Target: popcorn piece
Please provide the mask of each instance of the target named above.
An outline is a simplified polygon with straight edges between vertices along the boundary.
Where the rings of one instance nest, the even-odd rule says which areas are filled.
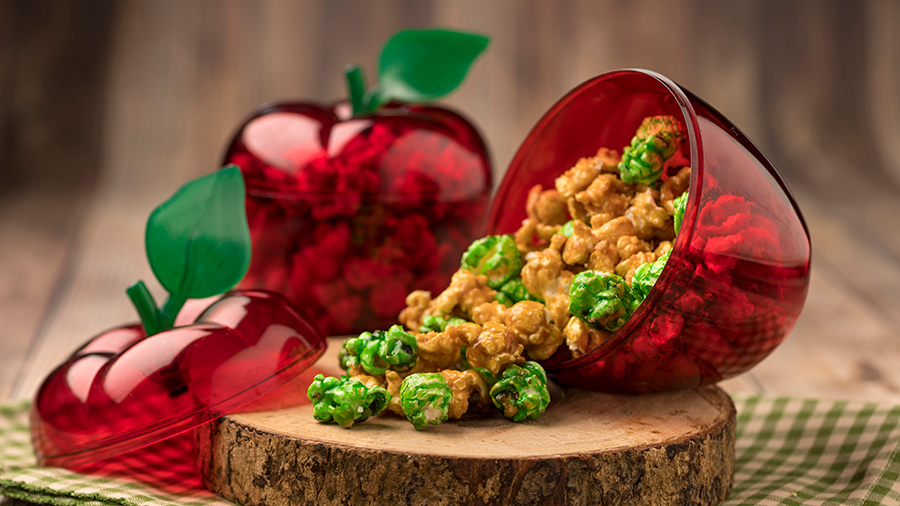
[[[662,172],[666,160],[673,156],[684,139],[685,134],[680,122],[672,116],[645,117],[631,143],[623,152],[622,159],[618,167],[622,180],[626,182],[647,185],[651,184],[657,180]]]
[[[611,244],[606,239],[596,244],[591,254],[587,264],[587,269],[609,273],[613,273],[620,259],[616,247]]]
[[[548,406],[550,399],[546,373],[538,363],[529,361],[520,366],[516,365],[511,366],[505,371],[500,379],[490,390],[490,394],[495,406],[501,410],[506,418],[516,422],[537,418]]]
[[[513,305],[518,302],[525,300],[533,300],[532,296],[525,287],[520,278],[514,278],[509,281],[500,287],[496,296],[496,301],[508,307]]]
[[[606,331],[592,327],[579,318],[573,317],[569,319],[564,331],[565,341],[574,358],[578,357],[598,346],[608,338],[611,334]]]
[[[407,307],[401,311],[398,318],[401,324],[411,331],[418,331],[422,324],[422,317],[432,301],[430,292],[422,290],[417,290],[408,294],[405,300]]]
[[[482,375],[474,369],[464,371],[446,370],[440,372],[452,394],[452,398],[448,408],[448,419],[457,419],[470,410],[481,412],[486,411],[491,403],[488,386]]]
[[[506,322],[508,307],[494,300],[494,302],[484,303],[474,308],[472,312],[472,319],[476,324],[483,325],[488,322],[494,322],[502,324]]]
[[[619,179],[616,174],[602,174],[595,178],[591,184],[583,191],[576,194],[575,200],[583,205],[587,212],[592,215],[602,213],[606,213],[613,217],[621,216],[629,206],[631,187]]]
[[[571,272],[565,270],[561,272],[555,287],[548,287],[548,292],[545,299],[545,305],[550,314],[550,318],[549,323],[555,326],[561,331],[565,326],[571,314],[569,308],[570,289],[575,275]],[[550,293],[550,288],[555,288],[555,292]]]
[[[509,309],[506,321],[506,325],[512,333],[516,335],[520,344],[524,346],[526,352],[532,360],[545,360],[551,357],[563,341],[563,337],[559,329],[548,322],[552,317],[546,307],[542,303],[531,301],[524,301],[516,304]]]
[[[319,373],[314,379],[308,390],[307,395],[313,403],[313,415],[315,419],[324,422],[334,422],[345,428],[351,428],[354,423],[362,422],[384,410],[388,405],[390,397],[387,391],[380,386],[368,387],[359,379],[345,376],[341,378],[326,377]]]
[[[575,166],[569,169],[555,180],[555,186],[560,195],[567,199],[572,198],[579,192],[587,188],[596,177],[600,175],[603,168],[603,163],[594,157],[579,159]],[[572,218],[576,218],[573,214]]]
[[[591,219],[591,216],[586,208],[583,203],[578,202],[574,197],[570,197],[572,198],[567,199],[567,208],[571,217],[575,220],[580,221],[587,221]]]
[[[412,369],[416,372],[432,371],[436,372],[448,368],[453,368],[460,358],[460,348],[466,346],[466,342],[458,340],[455,335],[445,332],[430,332],[416,335],[416,340],[419,349],[419,353],[415,369]]]
[[[669,241],[661,241],[657,247],[654,251],[654,253],[658,258],[664,256],[668,256],[673,248],[673,243]]]
[[[522,254],[527,254],[528,252],[540,250],[546,247],[549,241],[553,235],[559,232],[561,225],[545,225],[529,218],[523,221],[520,227],[513,236],[517,247]]]
[[[472,243],[462,257],[461,267],[477,274],[487,276],[487,283],[490,288],[497,289],[512,278],[517,277],[523,264],[521,255],[512,236],[508,235],[494,235],[479,239]]]
[[[460,269],[454,274],[448,287],[429,304],[426,314],[445,315],[451,314],[457,310],[466,317],[470,317],[472,309],[477,305],[494,300],[496,292],[487,286],[488,278],[484,275],[477,275],[466,269]]]
[[[639,252],[650,252],[650,244],[640,239],[636,236],[621,236],[616,243],[616,250],[619,257],[623,259],[627,258]]]
[[[628,316],[628,295],[624,279],[617,275],[593,271],[584,271],[574,278],[571,289],[569,309],[573,315],[596,326],[602,327],[612,332],[618,330],[624,323]]]
[[[404,378],[400,374],[394,371],[387,371],[385,374],[385,388],[391,396],[387,409],[396,414],[405,417],[400,400],[400,387]]]
[[[539,224],[552,225],[563,225],[569,218],[567,208],[566,200],[557,190],[553,189],[544,191],[541,185],[536,185],[530,190],[526,205],[526,210],[528,217]]]
[[[563,262],[559,249],[566,243],[567,237],[558,234],[552,237],[551,247],[537,253],[527,261],[521,272],[522,282],[530,294],[539,300],[545,300],[545,293],[548,287],[555,283],[563,268]],[[556,293],[555,285],[550,293]],[[552,247],[557,244],[559,248]]]
[[[447,334],[458,342],[462,346],[467,346],[476,340],[483,330],[483,326],[475,323],[465,323],[459,325],[449,326],[446,331]]]
[[[651,252],[639,252],[619,262],[615,269],[616,274],[623,277],[630,287],[632,278],[636,269],[642,265],[642,264],[655,261],[657,258],[655,254]]]
[[[573,221],[573,235],[568,238],[562,251],[562,258],[565,263],[569,265],[577,265],[586,263],[597,241],[593,235],[590,228],[581,221]]]
[[[666,179],[662,184],[660,190],[660,206],[663,207],[671,217],[675,214],[673,201],[688,190],[690,183],[691,167],[683,167],[677,174]]]
[[[473,340],[468,343],[466,358],[473,368],[483,367],[496,376],[510,365],[523,362],[522,352],[524,348],[518,341],[517,337],[504,325],[488,321],[483,327],[482,332]]]
[[[636,193],[631,201],[631,205],[624,213],[631,221],[635,229],[635,235],[642,239],[646,239],[652,236],[656,232],[665,228],[670,219],[669,214],[662,208],[657,205],[653,194],[657,192],[651,188],[648,188],[643,191]]]
[[[343,345],[339,355],[340,365],[348,369],[353,373],[358,372],[360,368],[370,375],[383,375],[387,369],[402,371],[408,370],[415,365],[418,350],[415,337],[402,329],[401,325],[394,325],[387,331],[364,332],[357,337],[347,340]]]
[[[619,237],[633,235],[638,235],[633,222],[626,216],[621,216],[608,221],[598,228],[594,228],[592,232],[598,243],[605,240],[612,244],[616,244]]]
[[[673,207],[674,211],[673,218],[673,227],[676,235],[680,232],[686,210],[688,194],[684,193],[673,201]]]
[[[600,148],[596,154],[596,158],[601,165],[601,173],[611,173],[618,174],[618,166],[621,161],[621,157],[617,151],[606,148]]]
[[[411,375],[404,379],[400,387],[400,400],[403,413],[417,430],[423,430],[429,425],[435,425],[445,422],[449,416],[449,408],[453,398],[453,392],[439,373],[418,373]]]

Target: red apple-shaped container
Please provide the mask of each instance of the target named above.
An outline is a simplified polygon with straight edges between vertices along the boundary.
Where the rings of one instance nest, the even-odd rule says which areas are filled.
[[[375,113],[354,117],[345,102],[331,107],[297,103],[284,103],[264,107],[241,126],[227,150],[223,163],[240,166],[248,188],[246,206],[254,252],[249,272],[239,287],[262,288],[283,293],[326,334],[331,335],[387,328],[394,323],[408,293],[419,288],[438,293],[446,287],[468,244],[482,235],[492,182],[491,168],[484,141],[467,120],[447,108],[393,103]]]
[[[206,308],[193,323],[179,322],[179,326],[147,337],[141,325],[124,326],[103,333],[88,342],[48,375],[36,395],[31,408],[31,436],[37,459],[43,465],[75,468],[162,441],[231,412],[264,396],[302,373],[324,353],[326,340],[302,318],[294,307],[278,294],[253,290],[230,292]]]
[[[654,288],[625,325],[597,348],[574,360],[563,350],[543,364],[549,373],[563,383],[591,390],[637,394],[694,387],[715,382],[749,370],[779,345],[796,321],[806,297],[810,276],[810,240],[804,220],[784,181],[761,152],[728,119],[696,96],[660,74],[644,70],[621,70],[601,74],[572,90],[549,110],[528,135],[513,160],[493,202],[488,222],[488,234],[513,233],[523,221],[528,190],[535,184],[552,187],[554,179],[585,156],[591,156],[601,147],[620,149],[627,145],[644,116],[671,115],[682,120],[689,140],[681,148],[693,167],[685,218],[668,261]]]

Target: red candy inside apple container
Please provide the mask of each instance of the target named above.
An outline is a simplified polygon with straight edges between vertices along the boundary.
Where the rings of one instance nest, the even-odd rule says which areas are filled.
[[[682,120],[687,136],[682,155],[690,159],[691,179],[684,219],[667,263],[651,291],[626,323],[595,349],[573,359],[564,348],[541,365],[560,382],[586,389],[625,393],[645,393],[710,384],[749,370],[778,346],[793,326],[805,300],[809,283],[810,241],[804,220],[785,183],[762,153],[732,123],[705,102],[660,74],[643,70],[626,70],[604,73],[580,85],[556,103],[534,127],[515,156],[493,202],[488,223],[488,234],[514,233],[524,218],[529,189],[538,184],[552,189],[554,180],[583,157],[592,156],[600,147],[625,147],[644,117],[666,115]]]
[[[305,103],[283,103],[263,107],[241,126],[226,151],[224,163],[240,166],[247,185],[247,212],[254,253],[248,274],[239,286],[247,288],[264,288],[284,294],[324,333],[331,335],[385,328],[394,323],[408,293],[418,288],[438,292],[447,285],[467,245],[482,234],[491,188],[491,169],[485,145],[475,128],[459,114],[444,108],[420,104],[444,96],[460,84],[470,64],[488,43],[484,36],[433,30],[400,32],[387,43],[380,58],[378,85],[368,90],[358,66],[347,71],[349,102],[328,106]]]

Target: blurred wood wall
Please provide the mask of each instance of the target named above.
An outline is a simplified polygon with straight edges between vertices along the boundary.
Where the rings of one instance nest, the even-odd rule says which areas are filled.
[[[559,97],[580,82],[602,71],[624,67],[647,67],[667,75],[715,105],[750,135],[789,177],[818,178],[812,158],[825,151],[879,181],[897,169],[900,107],[900,5],[890,0],[846,1],[733,1],[709,0],[643,1],[349,1],[115,1],[0,1],[0,175],[5,190],[11,185],[90,185],[97,177],[129,180],[139,187],[152,180],[168,187],[214,168],[233,126],[262,102],[287,98],[327,101],[344,96],[341,68],[354,61],[372,69],[381,43],[393,32],[404,27],[447,26],[491,34],[493,42],[461,90],[447,101],[475,119],[491,145],[497,170],[501,172],[532,124]]]
[[[900,333],[900,233],[900,118],[900,2],[889,0],[641,0],[463,0],[319,1],[257,0],[0,0],[0,323],[0,385],[11,385],[24,356],[28,358],[14,392],[27,396],[48,365],[90,334],[134,317],[121,289],[141,277],[153,279],[142,255],[142,224],[151,209],[187,180],[216,169],[224,146],[238,122],[264,102],[293,98],[328,102],[344,96],[342,69],[346,63],[361,62],[371,74],[382,42],[400,28],[440,26],[487,33],[493,41],[460,90],[446,101],[472,118],[489,142],[498,178],[536,119],[569,89],[604,70],[637,66],[660,71],[702,97],[743,128],[787,178],[809,222],[815,251],[813,289],[796,337],[779,350],[789,363],[801,363],[818,335],[844,339],[834,331],[865,319],[868,329],[852,338],[858,349],[891,349]],[[820,363],[811,361],[807,394],[836,377],[842,389],[891,368],[891,355],[882,353],[847,359],[842,352],[828,355],[834,374],[820,380]],[[894,392],[891,381],[880,381],[872,392]],[[763,368],[757,374],[763,383],[781,373]]]

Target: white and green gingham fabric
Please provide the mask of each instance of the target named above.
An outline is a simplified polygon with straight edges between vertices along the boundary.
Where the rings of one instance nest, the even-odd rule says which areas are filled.
[[[40,504],[106,506],[118,505],[231,506],[235,504],[208,491],[202,487],[199,476],[190,460],[182,457],[190,454],[191,440],[187,437],[175,437],[154,447],[154,451],[134,451],[114,461],[108,461],[86,468],[86,475],[59,468],[38,468],[31,446],[28,425],[28,404],[24,404],[0,406],[0,495]],[[182,456],[174,461],[171,456]]]
[[[900,505],[900,407],[858,402],[790,399],[761,396],[737,396],[738,421],[736,437],[736,467],[734,489],[724,505],[861,505]],[[36,467],[30,447],[27,425],[27,405],[0,406],[0,494],[33,502],[61,505],[233,505],[203,489],[195,471],[185,462],[154,462],[152,453],[136,456],[134,461],[102,466],[85,475],[61,469]]]

